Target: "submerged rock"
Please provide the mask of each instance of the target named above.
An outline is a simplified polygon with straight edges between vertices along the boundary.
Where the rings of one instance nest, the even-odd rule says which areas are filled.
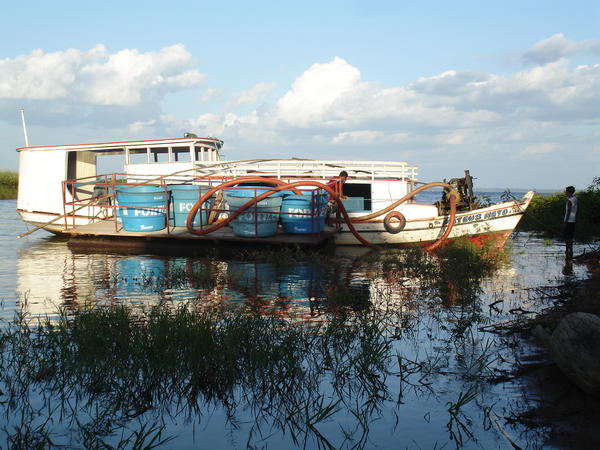
[[[589,313],[577,312],[566,315],[551,335],[546,330],[539,326],[535,329],[535,334],[544,342],[556,364],[571,381],[586,392],[600,396],[600,317]]]

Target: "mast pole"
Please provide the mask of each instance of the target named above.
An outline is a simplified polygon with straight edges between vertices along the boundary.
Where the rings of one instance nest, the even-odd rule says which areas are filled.
[[[27,147],[29,147],[29,144],[27,130],[25,120],[24,110],[21,106],[20,111],[20,113],[21,117],[23,130],[25,141],[26,148]]]

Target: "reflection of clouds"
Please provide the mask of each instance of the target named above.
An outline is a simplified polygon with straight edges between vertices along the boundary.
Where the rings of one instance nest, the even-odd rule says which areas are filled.
[[[48,240],[40,242],[33,246],[21,250],[18,255],[16,289],[23,300],[21,306],[25,311],[34,316],[53,315],[60,306],[68,306],[76,308],[80,305],[93,304],[95,299],[94,289],[86,275],[94,265],[91,261],[73,256],[63,241]]]

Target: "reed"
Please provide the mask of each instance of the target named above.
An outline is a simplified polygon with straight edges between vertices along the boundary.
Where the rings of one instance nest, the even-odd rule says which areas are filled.
[[[391,344],[382,321],[368,313],[334,319],[314,327],[300,327],[275,318],[236,314],[220,310],[197,312],[191,304],[170,308],[160,305],[142,313],[123,306],[100,308],[68,315],[63,310],[56,321],[47,319],[32,325],[23,314],[0,329],[0,383],[3,395],[0,410],[5,417],[14,417],[0,433],[0,447],[2,440],[12,448],[33,448],[41,446],[82,445],[87,448],[150,448],[162,446],[175,436],[165,435],[164,425],[153,421],[152,417],[202,416],[210,405],[221,405],[234,422],[239,411],[251,411],[254,433],[262,434],[261,427],[276,428],[309,446],[338,447],[334,437],[324,435],[319,426],[360,403],[363,407],[358,423],[351,428],[366,436],[360,425],[380,410],[387,391],[385,377],[391,353]],[[31,401],[34,392],[42,393],[42,406]],[[332,384],[333,394],[322,392],[323,384]],[[70,423],[71,432],[65,434],[59,423]]]
[[[14,172],[2,171],[0,174],[0,200],[7,199],[17,199],[18,183],[18,174]]]
[[[381,257],[381,276],[386,279],[401,282],[409,282],[409,280],[417,280],[421,297],[429,299],[434,298],[441,298],[446,304],[476,304],[481,292],[481,281],[507,262],[507,256],[504,250],[476,246],[466,239],[457,239],[444,246],[434,254],[422,251],[419,247],[411,247],[402,252],[391,252]]]

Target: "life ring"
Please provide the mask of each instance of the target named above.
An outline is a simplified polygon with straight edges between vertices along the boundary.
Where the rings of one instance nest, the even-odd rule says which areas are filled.
[[[392,211],[386,215],[383,222],[385,228],[388,233],[394,234],[398,233],[403,230],[406,224],[406,220],[405,216],[401,213],[397,211]],[[391,220],[396,219],[396,222]]]

